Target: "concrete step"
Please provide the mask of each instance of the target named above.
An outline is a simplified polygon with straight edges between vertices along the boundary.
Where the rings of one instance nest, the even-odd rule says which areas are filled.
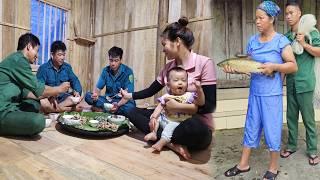
[[[218,89],[217,94],[217,107],[215,113],[213,114],[214,118],[215,124],[216,129],[227,129],[240,128],[244,127],[245,120],[246,116],[248,101],[248,88],[236,88],[232,89]],[[285,93],[284,91],[283,102],[283,107],[284,111],[283,118],[284,123],[286,123],[286,106],[287,106]],[[320,121],[320,109],[316,109],[316,121]],[[300,116],[299,121],[302,122],[301,115]]]

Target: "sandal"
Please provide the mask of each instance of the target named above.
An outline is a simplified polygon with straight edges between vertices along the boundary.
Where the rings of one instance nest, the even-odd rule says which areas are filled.
[[[271,180],[275,180],[277,176],[279,173],[279,172],[278,170],[276,174],[271,172],[272,171],[266,171],[266,172],[263,177],[263,179]]]
[[[296,152],[297,151],[293,151],[286,149],[288,150],[285,150],[280,153],[280,157],[283,158],[287,158],[292,155],[292,154]],[[282,154],[286,154],[289,153],[288,155],[284,155]]]
[[[244,173],[250,171],[250,166],[248,169],[244,170],[242,170],[238,169],[237,165],[236,165],[232,168],[231,168],[224,173],[224,174],[226,177],[230,177],[235,176],[241,173]]]
[[[316,154],[315,156],[309,155],[309,164],[313,166],[317,165],[318,163],[319,165],[319,162],[315,162],[315,159],[319,158]]]

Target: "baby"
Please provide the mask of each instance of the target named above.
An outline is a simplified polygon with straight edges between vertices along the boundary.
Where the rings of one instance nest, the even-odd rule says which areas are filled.
[[[159,103],[150,118],[151,128],[151,132],[144,137],[145,141],[153,140],[153,141],[157,139],[157,131],[160,125],[163,129],[160,140],[152,146],[156,151],[161,151],[163,147],[170,142],[173,132],[180,122],[185,120],[191,117],[191,114],[181,113],[170,113],[166,111],[165,107],[166,103],[169,99],[173,99],[180,103],[193,104],[197,105],[195,107],[197,111],[197,107],[204,105],[205,101],[205,96],[199,81],[193,82],[196,88],[196,92],[187,92],[188,82],[188,77],[187,73],[182,67],[176,67],[167,72],[167,84],[168,94],[164,95],[158,99]]]

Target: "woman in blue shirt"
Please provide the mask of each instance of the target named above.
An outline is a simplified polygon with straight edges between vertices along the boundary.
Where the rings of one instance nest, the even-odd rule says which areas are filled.
[[[281,133],[283,113],[282,90],[282,78],[281,73],[292,73],[298,70],[293,53],[288,39],[283,35],[276,32],[274,28],[275,20],[276,16],[280,13],[280,9],[273,1],[264,1],[257,7],[256,14],[256,26],[259,32],[259,33],[251,37],[247,46],[247,54],[255,61],[263,63],[263,65],[259,68],[263,69],[261,74],[255,73],[251,74],[250,90],[247,114],[244,132],[243,145],[243,150],[240,163],[225,172],[225,176],[230,177],[250,170],[249,163],[249,159],[251,148],[256,148],[259,146],[262,129],[263,129],[266,143],[269,149],[271,159],[268,170],[263,177],[265,179],[274,179],[278,173],[278,161],[281,143]],[[224,70],[229,73],[235,73],[235,71],[229,67],[225,67]]]

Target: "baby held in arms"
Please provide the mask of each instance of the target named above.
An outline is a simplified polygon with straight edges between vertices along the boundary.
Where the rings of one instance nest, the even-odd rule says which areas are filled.
[[[167,76],[167,87],[168,93],[159,98],[158,99],[159,103],[153,113],[150,117],[150,122],[149,124],[151,132],[143,138],[147,141],[153,141],[157,140],[157,132],[160,125],[163,129],[160,140],[152,146],[156,151],[161,151],[163,147],[170,142],[173,132],[179,123],[191,117],[192,115],[185,112],[176,112],[178,111],[171,112],[165,108],[167,101],[174,100],[182,104],[194,104],[193,108],[193,112],[197,112],[198,106],[204,105],[205,101],[205,96],[199,81],[193,82],[196,90],[195,92],[187,92],[188,84],[188,77],[187,73],[183,68],[179,67],[175,67],[168,71]]]

